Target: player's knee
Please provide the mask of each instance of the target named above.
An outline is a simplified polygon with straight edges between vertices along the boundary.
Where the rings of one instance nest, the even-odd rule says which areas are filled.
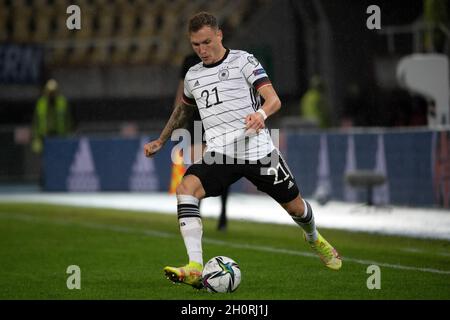
[[[301,217],[303,215],[303,211],[296,207],[292,207],[294,208],[290,208],[286,211],[292,216],[296,216]]]
[[[179,195],[192,195],[194,194],[194,190],[188,186],[190,185],[183,180],[185,179],[183,179],[176,189],[176,194]]]
[[[187,175],[189,176],[184,177],[179,185],[176,190],[176,194],[179,195],[191,195],[199,199],[201,199],[205,196],[205,192],[200,181],[198,177],[191,175]]]
[[[294,216],[303,216],[305,208],[304,209],[304,204],[303,200],[299,197],[296,198],[288,203],[282,205],[289,215]]]

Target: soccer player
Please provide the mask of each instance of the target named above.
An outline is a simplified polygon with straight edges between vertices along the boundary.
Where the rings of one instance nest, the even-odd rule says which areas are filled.
[[[196,148],[200,148],[203,154],[205,147],[202,138],[204,134],[204,128],[202,125],[201,137],[196,137],[194,130],[194,123],[196,122],[201,126],[201,119],[198,108],[194,108],[192,119],[192,121],[188,120],[187,129],[189,131],[191,138],[191,161],[194,162],[196,160],[194,156]],[[174,105],[176,107],[182,103],[184,88],[184,80],[187,73],[191,67],[201,62],[199,56],[194,53],[193,54],[187,55],[184,59],[180,74],[180,79],[177,90]],[[225,231],[227,228],[227,224],[226,207],[229,191],[228,187],[223,190],[221,197],[221,210],[217,227],[218,231]],[[195,141],[194,138],[200,139],[200,141]]]
[[[266,193],[279,203],[302,229],[306,240],[328,268],[335,270],[341,269],[342,262],[336,250],[317,232],[311,205],[300,196],[296,181],[279,152],[275,147],[265,126],[265,120],[280,109],[281,102],[264,69],[254,56],[244,51],[226,49],[222,43],[223,35],[214,16],[206,12],[200,12],[190,19],[188,28],[191,45],[202,61],[190,68],[185,77],[182,103],[175,108],[159,138],[146,144],[144,148],[145,155],[149,157],[158,152],[170,137],[174,130],[183,126],[194,108],[198,108],[204,126],[207,146],[202,161],[197,162],[189,167],[177,189],[178,217],[179,225],[190,262],[182,267],[165,267],[164,272],[171,281],[184,283],[200,289],[203,264],[202,243],[203,228],[198,208],[199,200],[211,196],[218,196],[227,187],[243,177],[249,180],[260,190]],[[260,95],[265,99],[261,106]]]

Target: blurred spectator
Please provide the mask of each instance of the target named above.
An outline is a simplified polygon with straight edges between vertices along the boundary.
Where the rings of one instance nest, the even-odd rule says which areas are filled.
[[[423,97],[419,95],[413,95],[412,98],[411,115],[409,123],[410,126],[426,126],[428,123],[427,115],[428,105],[428,100]]]
[[[377,117],[381,119],[380,125],[383,126],[393,127],[416,126],[427,126],[427,120],[428,100],[418,94],[413,94],[410,92],[401,88],[396,87],[386,91],[380,92],[381,100],[381,108]]]
[[[346,88],[346,92],[344,98],[344,104],[343,111],[341,119],[341,127],[351,127],[356,126],[361,124],[357,119],[357,115],[364,109],[364,103],[361,94],[361,90],[358,84],[352,81]]]
[[[399,127],[408,126],[411,115],[411,96],[408,91],[398,87],[395,87],[388,90],[380,92],[381,101],[380,108],[378,116],[381,120],[381,125],[389,127]]]
[[[37,101],[34,113],[32,127],[33,136],[32,143],[32,150],[41,155],[43,148],[43,141],[46,137],[55,136],[66,136],[72,131],[72,120],[66,98],[61,94],[59,93],[58,84],[55,79],[49,79],[45,85],[42,96]]]
[[[317,74],[311,78],[308,90],[305,93],[301,99],[300,104],[300,114],[303,119],[311,122],[322,128],[326,128],[330,126],[330,114],[325,94],[325,87],[323,81]]]
[[[443,27],[448,28],[448,0],[424,0],[424,21],[427,26],[424,39],[425,43],[425,51],[430,52],[443,52],[445,48],[446,40],[446,34],[439,28]]]

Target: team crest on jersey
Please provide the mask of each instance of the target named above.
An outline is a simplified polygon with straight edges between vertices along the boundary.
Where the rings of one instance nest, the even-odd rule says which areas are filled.
[[[229,75],[229,71],[227,69],[223,69],[219,71],[218,76],[221,81],[223,81],[227,79],[228,79]]]
[[[257,66],[259,63],[259,61],[253,56],[248,56],[247,59],[252,65]]]

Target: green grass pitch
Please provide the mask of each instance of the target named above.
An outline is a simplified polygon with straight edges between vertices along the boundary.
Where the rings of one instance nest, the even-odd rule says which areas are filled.
[[[343,268],[337,272],[326,269],[303,240],[301,230],[295,226],[256,223],[230,220],[228,232],[223,233],[215,230],[217,220],[204,218],[203,250],[205,262],[215,255],[226,255],[237,261],[242,271],[242,282],[237,291],[231,294],[216,294],[195,290],[188,286],[171,284],[164,276],[162,270],[165,265],[181,265],[188,262],[183,241],[179,233],[176,215],[36,204],[0,203],[0,299],[140,299],[163,300],[235,300],[386,299],[450,299],[450,241],[419,239],[327,229],[320,229],[321,233],[335,246],[343,257]],[[68,290],[66,283],[69,276],[66,272],[69,265],[78,265],[81,270],[81,290]],[[367,271],[368,266],[374,264],[380,267],[380,289],[368,289],[367,280],[371,275]]]

